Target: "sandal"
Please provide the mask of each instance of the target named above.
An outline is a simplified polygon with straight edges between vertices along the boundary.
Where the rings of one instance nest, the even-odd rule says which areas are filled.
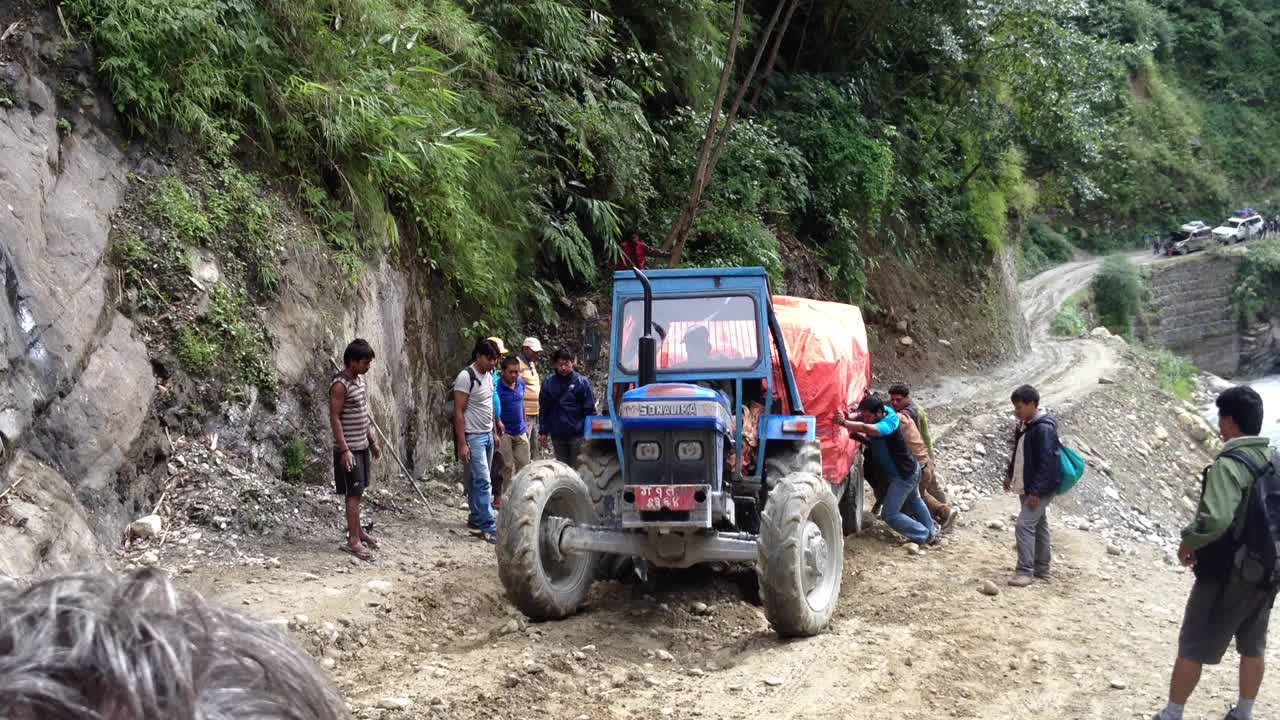
[[[372,550],[376,551],[381,549],[381,543],[375,538],[366,534],[361,539],[362,543]]]
[[[374,558],[372,554],[369,550],[362,546],[358,548],[354,548],[347,543],[339,544],[339,549],[352,555],[361,560],[368,562],[373,562]]]

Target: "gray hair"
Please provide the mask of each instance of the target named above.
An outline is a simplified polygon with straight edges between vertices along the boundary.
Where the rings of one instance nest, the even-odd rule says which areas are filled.
[[[196,595],[178,592],[167,576],[155,570],[142,570],[119,579],[103,576],[67,576],[41,582],[23,590],[0,583],[0,718],[36,718],[47,720],[325,720],[349,718],[345,704],[322,671],[280,631],[232,611],[209,606]]]

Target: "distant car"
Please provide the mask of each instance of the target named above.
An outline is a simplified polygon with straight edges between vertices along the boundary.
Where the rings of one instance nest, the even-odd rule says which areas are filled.
[[[1264,226],[1263,218],[1255,213],[1247,215],[1238,215],[1229,219],[1224,223],[1212,231],[1214,237],[1222,244],[1226,245],[1246,241],[1262,234]]]
[[[1172,234],[1166,244],[1166,251],[1169,256],[1183,255],[1205,249],[1210,241],[1214,236],[1213,231],[1203,223],[1188,223]]]

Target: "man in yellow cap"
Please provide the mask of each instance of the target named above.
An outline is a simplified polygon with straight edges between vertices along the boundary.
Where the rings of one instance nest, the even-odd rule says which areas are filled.
[[[539,395],[541,387],[540,375],[535,363],[540,359],[543,349],[541,342],[535,337],[528,337],[523,340],[521,350],[517,356],[519,360],[520,375],[525,387],[524,404],[524,411],[529,438],[534,438],[538,436]],[[539,453],[538,443],[533,443],[532,450],[536,457]]]

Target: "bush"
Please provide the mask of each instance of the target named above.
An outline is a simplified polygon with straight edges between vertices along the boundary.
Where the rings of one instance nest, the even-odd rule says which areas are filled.
[[[283,479],[289,482],[299,482],[304,479],[306,467],[306,443],[304,437],[296,435],[290,435],[284,446],[282,453],[283,459]]]
[[[1077,302],[1070,300],[1061,307],[1051,323],[1049,330],[1051,335],[1058,337],[1080,337],[1088,331],[1088,323]]]
[[[1092,286],[1098,314],[1102,324],[1114,333],[1126,336],[1131,334],[1133,322],[1140,309],[1143,291],[1143,282],[1137,267],[1124,255],[1112,255],[1105,259],[1101,268],[1093,280]]]
[[[1073,257],[1074,249],[1067,237],[1054,229],[1043,221],[1033,220],[1030,224],[1027,236],[1023,243],[1019,269],[1021,278],[1026,279],[1032,277],[1050,268],[1068,261]]]
[[[1274,312],[1280,309],[1280,236],[1248,247],[1233,294],[1233,301],[1240,321],[1246,323],[1253,321],[1259,315],[1269,311]]]
[[[1166,391],[1183,400],[1188,401],[1192,400],[1196,384],[1196,379],[1199,371],[1195,364],[1186,358],[1162,348],[1151,348],[1148,352],[1148,357],[1155,366],[1159,386]]]

